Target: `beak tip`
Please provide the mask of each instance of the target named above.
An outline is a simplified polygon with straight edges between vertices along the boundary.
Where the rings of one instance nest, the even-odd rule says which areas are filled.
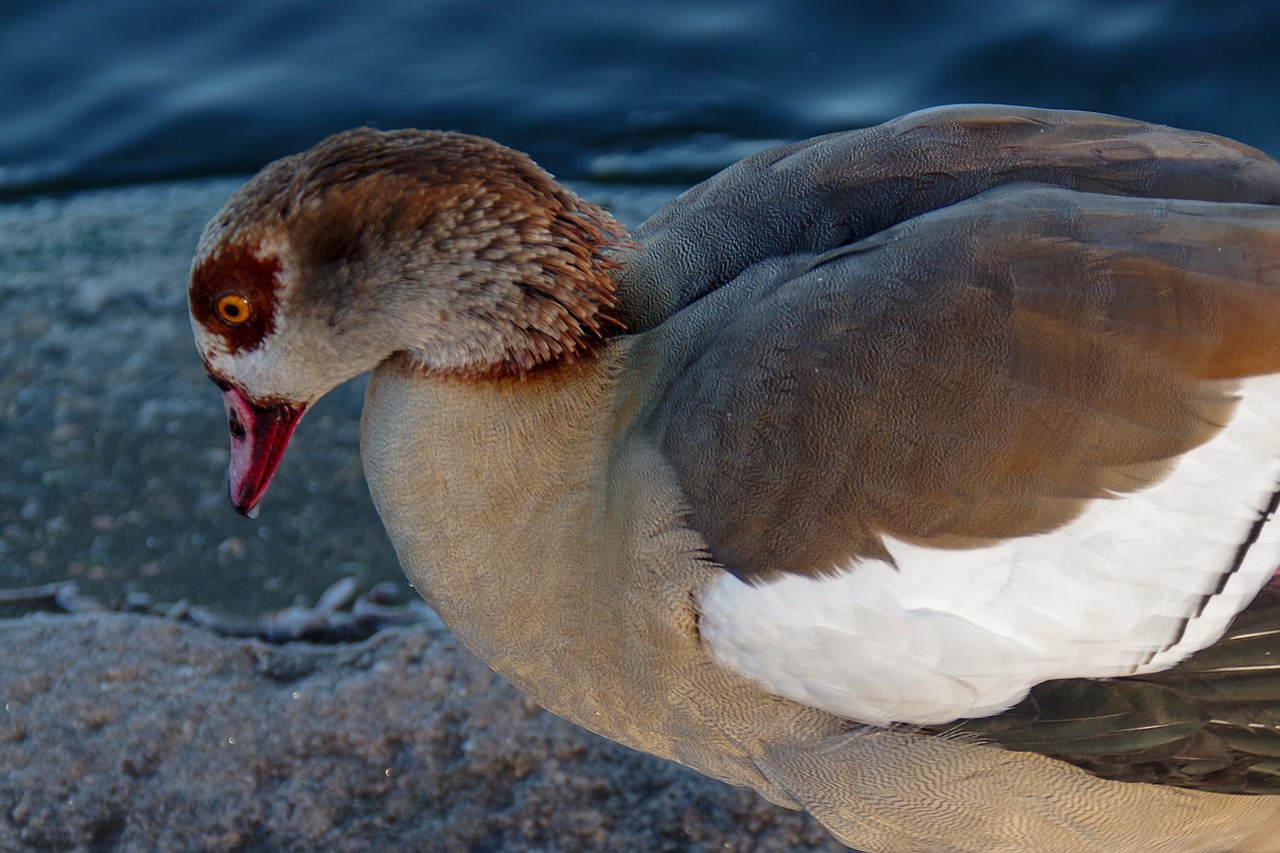
[[[233,477],[228,493],[229,502],[236,513],[246,518],[253,519],[258,516],[261,499],[265,489],[254,490],[243,487],[244,483],[238,484],[242,487],[238,489]]]
[[[282,402],[256,403],[236,386],[229,385],[223,389],[223,397],[231,430],[231,456],[229,468],[228,495],[232,508],[240,515],[252,519],[257,517],[259,503],[266,492],[296,425],[306,409],[305,405]]]
[[[249,519],[256,519],[259,513],[259,508],[258,504],[247,505],[233,500],[231,505],[237,514]]]

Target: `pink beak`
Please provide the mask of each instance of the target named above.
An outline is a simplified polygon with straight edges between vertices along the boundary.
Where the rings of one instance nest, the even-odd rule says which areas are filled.
[[[231,452],[229,476],[229,495],[233,508],[239,513],[251,518],[256,517],[258,504],[267,489],[297,424],[306,410],[305,405],[296,406],[286,402],[255,403],[243,390],[215,378],[221,390],[231,436]]]

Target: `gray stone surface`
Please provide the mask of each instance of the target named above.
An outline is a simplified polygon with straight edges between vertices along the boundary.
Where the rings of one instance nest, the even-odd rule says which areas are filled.
[[[217,638],[201,630],[152,617],[99,614],[78,616],[33,616],[0,622],[0,769],[0,851],[623,851],[842,851],[810,817],[772,806],[751,792],[718,784],[683,768],[617,746],[543,712],[464,651],[446,632],[429,628],[393,629],[353,646],[271,645]]]

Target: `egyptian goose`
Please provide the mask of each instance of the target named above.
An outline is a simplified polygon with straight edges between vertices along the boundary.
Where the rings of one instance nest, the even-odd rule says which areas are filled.
[[[966,105],[762,151],[687,192],[629,235],[604,211],[557,184],[527,157],[485,139],[444,132],[349,130],[266,167],[207,226],[195,257],[188,298],[198,350],[224,398],[231,433],[230,498],[242,514],[257,507],[298,420],[329,388],[371,370],[362,422],[362,460],[376,505],[410,580],[470,649],[548,709],[605,736],[815,814],[842,842],[873,853],[1280,852],[1280,796],[1280,764],[1280,593],[1270,584],[1280,556],[1280,280],[1280,162],[1227,139],[1096,114]]]

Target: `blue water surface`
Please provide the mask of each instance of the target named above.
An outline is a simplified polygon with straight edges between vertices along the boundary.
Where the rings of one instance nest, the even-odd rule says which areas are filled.
[[[1280,151],[1279,66],[1280,4],[1263,0],[1225,4],[1188,0],[1036,0],[845,2],[814,0],[654,0],[650,2],[455,0],[209,0],[195,4],[157,0],[8,0],[0,6],[0,193],[9,196],[36,191],[252,171],[270,159],[306,147],[327,134],[353,125],[443,127],[487,135],[521,148],[564,177],[676,181],[698,177],[768,143],[874,123],[914,109],[948,102],[989,101],[1101,110],[1230,135],[1264,148]]]

